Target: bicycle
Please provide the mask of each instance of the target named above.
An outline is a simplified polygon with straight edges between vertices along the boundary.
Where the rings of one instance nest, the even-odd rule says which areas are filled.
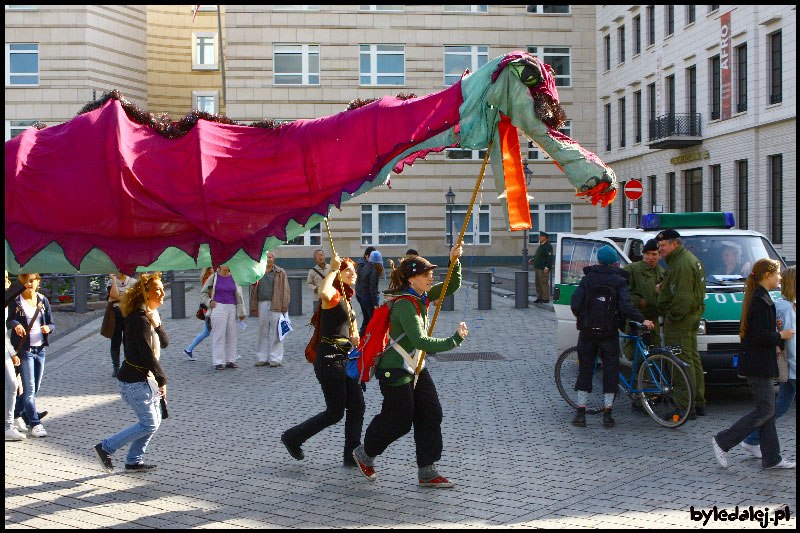
[[[634,335],[620,334],[620,338],[636,339],[636,349],[631,369],[630,382],[621,371],[619,377],[619,387],[625,391],[631,399],[635,410],[637,401],[641,401],[641,408],[662,427],[676,428],[685,423],[694,407],[694,390],[685,369],[688,365],[676,357],[681,351],[681,346],[672,346],[661,348],[649,348],[641,338],[648,330],[642,323],[630,322],[635,331]],[[555,379],[559,392],[571,407],[578,409],[577,394],[573,389],[578,373],[577,346],[566,350],[558,357],[555,367]],[[590,395],[586,408],[586,414],[600,413],[604,408],[602,390],[602,364],[596,358],[592,379],[594,395]],[[689,392],[689,406],[679,406],[674,398],[676,385],[682,385]]]

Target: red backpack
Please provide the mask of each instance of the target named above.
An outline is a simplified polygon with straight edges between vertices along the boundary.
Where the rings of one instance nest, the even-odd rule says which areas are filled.
[[[403,299],[412,301],[417,309],[417,315],[420,316],[420,307],[412,296],[400,296],[382,305],[376,309],[357,348],[348,355],[346,370],[348,377],[367,383],[374,374],[374,369],[377,365],[381,356],[391,345],[387,346],[390,323],[390,315],[392,307],[396,301]],[[406,333],[402,333],[394,342],[399,341]]]

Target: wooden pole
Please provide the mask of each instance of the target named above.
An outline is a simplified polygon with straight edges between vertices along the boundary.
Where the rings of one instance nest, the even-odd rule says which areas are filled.
[[[478,180],[475,186],[471,200],[455,247],[461,246],[475,201],[481,185],[490,153],[492,144],[490,141],[483,163]],[[444,280],[440,298],[438,300],[435,312],[428,330],[428,336],[432,336],[433,332],[451,277],[455,262],[451,260],[445,280]],[[414,382],[415,387],[427,352],[421,351],[420,360],[415,371]]]
[[[351,331],[353,328],[352,315],[352,311],[348,300],[345,293],[342,296],[345,302],[347,310],[349,324]],[[332,252],[332,257],[336,255],[328,220],[326,216],[325,220],[326,228],[330,243]],[[342,279],[341,274],[340,268],[337,272],[337,275],[343,292],[345,290],[345,286]]]

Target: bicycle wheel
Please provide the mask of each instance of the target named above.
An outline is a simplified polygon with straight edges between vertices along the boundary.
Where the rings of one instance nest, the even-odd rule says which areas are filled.
[[[638,372],[637,385],[642,404],[649,416],[662,426],[672,428],[678,427],[685,423],[694,406],[694,391],[687,373],[680,362],[674,357],[663,354],[651,354],[641,365]],[[689,392],[689,405],[684,408],[677,404],[674,397],[675,387],[683,385]]]
[[[577,393],[574,388],[578,375],[578,365],[577,347],[573,347],[564,351],[557,360],[555,367],[555,382],[560,393],[570,406],[576,409],[578,408],[577,397]],[[602,366],[596,361],[592,379],[592,388],[593,392],[587,394],[587,399],[586,412],[592,414],[601,412],[604,408],[602,378],[603,373]]]

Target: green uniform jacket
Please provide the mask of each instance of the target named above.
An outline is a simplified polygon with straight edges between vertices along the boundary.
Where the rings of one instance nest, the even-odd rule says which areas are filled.
[[[678,247],[665,257],[668,267],[658,297],[658,308],[659,314],[665,317],[667,326],[679,328],[689,328],[701,317],[705,307],[705,270],[701,262],[690,252],[682,246]]]
[[[647,319],[655,321],[658,315],[658,295],[655,289],[656,284],[664,278],[665,270],[657,263],[653,268],[644,260],[629,264],[622,268],[631,274],[629,281],[629,290],[632,302],[635,306]],[[643,298],[646,302],[646,306],[642,307],[640,303]]]
[[[547,267],[552,268],[554,259],[553,254],[553,248],[549,240],[540,245],[535,253],[532,264],[534,269],[543,269]]]
[[[436,338],[427,336],[427,308],[421,299],[405,291],[391,292],[385,292],[387,299],[400,295],[413,297],[419,306],[419,316],[416,307],[411,301],[404,299],[399,300],[394,304],[390,316],[390,327],[389,334],[391,338],[396,339],[402,334],[406,334],[398,343],[410,356],[415,349],[438,353],[450,350],[461,343],[463,339],[455,332],[453,336],[446,338]],[[381,356],[377,368],[404,368],[404,363],[402,357],[394,348],[390,348]],[[460,262],[456,261],[446,295],[454,294],[460,286],[462,277]],[[434,301],[440,298],[442,292],[443,282],[433,285],[428,294],[429,301]],[[405,385],[413,380],[413,375],[401,378],[391,385],[395,386]]]

